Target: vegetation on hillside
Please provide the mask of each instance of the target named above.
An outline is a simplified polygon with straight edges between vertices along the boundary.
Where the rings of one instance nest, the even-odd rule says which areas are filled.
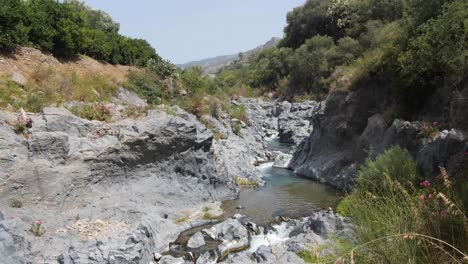
[[[77,0],[66,0],[62,2],[51,0],[2,0],[0,8],[0,51],[8,52],[13,50],[19,45],[31,45],[62,58],[71,58],[79,54],[84,54],[96,59],[115,64],[145,66],[149,59],[161,61],[162,60],[147,41],[140,39],[133,39],[119,34],[119,24],[103,11],[93,10]]]
[[[353,89],[370,80],[381,85],[382,93],[389,95],[389,101],[396,103],[404,114],[410,115],[420,108],[437,87],[443,86],[452,91],[459,89],[462,82],[468,78],[468,2],[461,0],[391,0],[387,1],[373,0],[308,0],[305,5],[297,8],[288,14],[284,37],[278,47],[266,50],[251,59],[248,64],[233,64],[223,70],[216,78],[229,85],[244,85],[267,90],[277,91],[279,95],[287,98],[304,94],[320,98],[327,94],[330,89]]]

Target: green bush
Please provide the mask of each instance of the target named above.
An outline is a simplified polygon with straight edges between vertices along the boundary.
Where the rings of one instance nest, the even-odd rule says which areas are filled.
[[[70,0],[61,2],[52,0],[5,0],[0,7],[0,18],[2,22],[0,26],[0,51],[10,51],[18,45],[31,44],[45,51],[50,52],[57,56],[67,58],[75,56],[81,53],[109,63],[142,66],[146,66],[149,59],[161,60],[154,50],[147,41],[139,39],[133,39],[118,34],[119,24],[104,12],[92,9],[81,2],[74,0]]]
[[[338,209],[339,213],[350,217],[355,227],[357,242],[352,246],[353,250],[346,249],[344,256],[357,263],[450,263],[454,260],[461,260],[464,256],[460,252],[466,251],[467,231],[468,222],[463,212],[463,204],[459,202],[446,172],[443,168],[441,176],[416,184],[418,179],[415,163],[407,152],[396,146],[388,150],[374,161],[369,161],[359,170],[357,184],[353,192],[340,202]],[[456,251],[457,246],[462,251]]]
[[[3,0],[0,6],[0,51],[9,51],[14,49],[18,45],[23,44],[27,41],[27,37],[28,29],[24,24],[24,20],[23,20],[26,15],[26,9],[23,1],[19,0]]]
[[[160,81],[157,76],[147,71],[143,72],[131,72],[128,77],[128,81],[123,85],[127,88],[134,91],[142,97],[146,99],[148,103],[153,105],[160,104],[162,100],[170,98],[170,94],[166,85]]]

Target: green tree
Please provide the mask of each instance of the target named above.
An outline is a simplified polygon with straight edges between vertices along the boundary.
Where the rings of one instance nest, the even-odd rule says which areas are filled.
[[[285,47],[290,47],[295,49],[299,47],[308,39],[317,35],[327,35],[337,39],[343,36],[344,30],[336,24],[333,17],[328,15],[327,11],[332,1],[314,0],[308,0],[303,6],[296,8],[287,15],[287,25],[284,30],[285,34],[284,38],[279,45]]]
[[[0,50],[9,51],[15,48],[19,44],[24,44],[27,40],[27,36],[28,28],[24,23],[23,19],[26,15],[26,10],[23,1],[19,0],[3,0],[0,6]]]

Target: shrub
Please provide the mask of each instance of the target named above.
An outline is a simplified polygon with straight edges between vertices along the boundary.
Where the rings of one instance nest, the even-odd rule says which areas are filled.
[[[27,135],[28,131],[28,128],[26,123],[18,120],[14,123],[14,128],[13,128],[16,133],[19,134]]]
[[[151,73],[147,71],[143,72],[131,72],[128,77],[128,81],[123,85],[127,88],[135,92],[142,97],[146,99],[149,104],[155,105],[160,104],[162,100],[170,98],[170,94],[166,85],[160,81],[158,77]]]
[[[21,208],[23,205],[22,201],[17,198],[11,198],[9,201],[9,203],[10,207],[15,208]]]
[[[230,112],[231,119],[232,118],[234,118],[239,120],[245,123],[245,124],[249,124],[250,123],[248,117],[246,109],[244,105],[239,105],[241,106],[232,106]]]
[[[441,175],[432,180],[417,180],[415,164],[407,152],[396,146],[390,149],[373,161],[368,161],[359,171],[357,184],[353,192],[342,201],[338,208],[340,213],[350,217],[355,225],[356,237],[357,241],[352,250],[347,250],[344,256],[358,263],[448,263],[466,258],[463,252],[455,248],[459,246],[463,251],[467,241],[467,219],[463,212],[463,206],[456,197],[447,173],[443,169]]]
[[[94,103],[90,105],[85,105],[81,108],[75,107],[71,109],[72,113],[82,118],[90,120],[106,121],[110,120],[112,116],[111,111],[111,106],[103,102],[98,102],[100,103]]]
[[[45,232],[44,228],[43,227],[44,222],[41,220],[36,220],[31,226],[30,230],[34,235],[38,237],[42,236]]]
[[[433,139],[439,135],[440,133],[440,132],[437,127],[438,126],[438,122],[434,122],[431,124],[427,122],[423,122],[421,125],[420,130],[420,134],[425,138],[429,139]]]
[[[14,49],[17,45],[25,43],[27,39],[28,28],[24,25],[24,21],[23,19],[26,15],[26,11],[25,6],[23,1],[19,0],[3,0],[0,6],[0,21],[3,21],[0,24],[0,51],[10,51]]]
[[[257,181],[253,180],[252,180],[238,176],[235,179],[236,184],[242,187],[258,187],[259,185]]]

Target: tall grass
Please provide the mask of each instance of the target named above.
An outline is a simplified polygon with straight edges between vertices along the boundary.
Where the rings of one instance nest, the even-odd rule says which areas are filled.
[[[23,108],[27,111],[34,112],[38,112],[46,106],[59,104],[66,101],[79,101],[86,102],[105,101],[110,99],[117,91],[117,87],[109,80],[106,77],[96,73],[82,77],[78,76],[76,72],[72,69],[56,70],[49,68],[39,68],[32,74],[28,83],[23,88],[11,81],[0,81],[0,107],[5,107],[10,105],[15,109]]]
[[[409,153],[396,145],[373,161],[369,161],[360,169],[356,189],[341,202],[338,209],[341,214],[351,217],[356,229],[356,236],[357,242],[353,249],[345,253],[341,261],[345,260],[358,263],[462,263],[466,257],[468,238],[467,232],[468,228],[463,204],[456,198],[452,183],[445,169],[441,168],[441,175],[430,179],[422,179],[418,177],[415,164]]]

